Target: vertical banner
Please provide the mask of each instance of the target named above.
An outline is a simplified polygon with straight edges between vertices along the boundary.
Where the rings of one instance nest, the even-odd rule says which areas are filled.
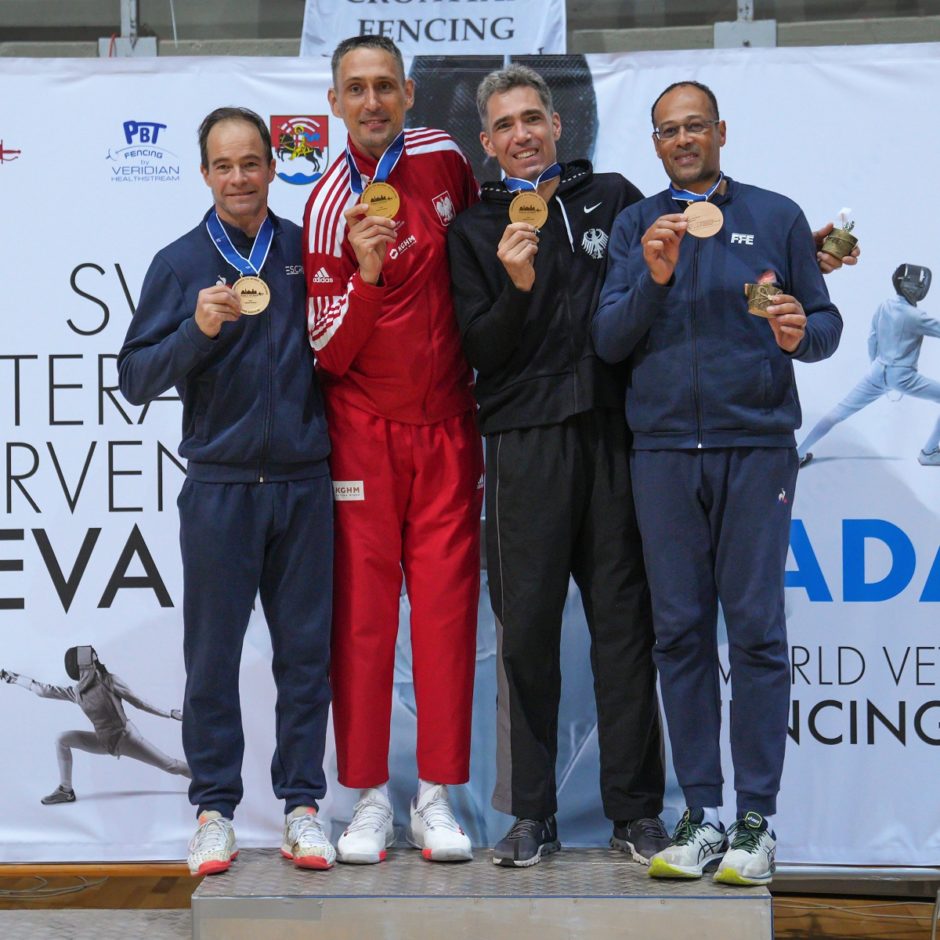
[[[306,0],[300,56],[330,55],[339,41],[347,37],[363,35],[384,36],[394,41],[405,55],[436,55],[455,56],[565,53],[566,48],[566,10],[564,0],[435,0],[385,4],[365,3],[361,0]]]
[[[212,200],[200,173],[196,131],[203,116],[222,103],[250,106],[271,126],[278,172],[270,191],[273,211],[299,221],[312,184],[345,146],[346,130],[327,107],[328,68],[321,59],[222,59],[0,60],[6,107],[0,117],[0,182],[4,295],[0,373],[3,484],[0,493],[0,741],[9,771],[0,775],[0,862],[181,858],[194,825],[177,718],[183,693],[181,579],[175,499],[184,473],[179,457],[180,407],[172,392],[144,407],[129,406],[117,390],[115,361],[153,253],[197,224]],[[940,864],[940,809],[927,786],[940,749],[940,655],[936,627],[940,605],[940,466],[920,458],[940,417],[933,391],[940,380],[940,289],[921,272],[940,273],[940,197],[921,164],[940,147],[940,128],[924,119],[917,89],[935,87],[940,76],[940,45],[709,51],[543,59],[561,117],[563,157],[591,156],[598,171],[620,171],[649,195],[667,185],[651,141],[650,105],[671,82],[694,77],[714,89],[729,130],[721,166],[734,179],[782,192],[796,200],[816,228],[850,205],[863,252],[860,264],[826,279],[846,326],[834,358],[797,368],[804,420],[798,441],[814,435],[795,496],[786,596],[792,662],[790,734],[777,825],[780,861],[879,865]],[[601,814],[587,631],[576,590],[571,586],[563,630],[564,689],[559,731],[559,827],[564,844],[606,844],[610,826]],[[245,799],[235,819],[242,845],[276,845],[281,809],[270,792],[275,700],[267,629],[259,607],[252,616],[244,649],[240,690],[246,734]],[[498,839],[511,821],[490,808],[494,758],[495,640],[484,575],[480,614],[471,783],[454,791],[458,812],[479,847]],[[393,713],[392,792],[397,824],[404,826],[415,784],[413,691],[410,677],[407,597],[403,597]],[[480,156],[475,114],[424,108],[433,82],[419,83],[412,123],[461,126],[461,140],[482,176],[498,175]],[[331,741],[323,813],[337,835],[357,795],[336,785]],[[108,674],[93,700],[78,665],[95,660]],[[523,5],[507,1],[471,5],[489,17]],[[665,819],[674,823],[683,799],[671,781]],[[810,110],[805,103],[838,89],[838,107]],[[725,753],[726,812],[735,805],[730,755]],[[37,101],[55,102],[54,136]],[[733,699],[723,635],[725,706]],[[51,799],[67,780],[76,800]],[[912,304],[897,284],[924,292]],[[425,11],[432,4],[399,4],[395,9]],[[906,264],[908,282],[892,278]]]

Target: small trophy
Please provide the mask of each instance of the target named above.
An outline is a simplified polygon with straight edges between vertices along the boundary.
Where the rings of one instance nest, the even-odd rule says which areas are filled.
[[[747,299],[748,313],[766,318],[772,318],[773,314],[767,313],[773,297],[781,293],[781,289],[774,284],[775,274],[771,271],[763,273],[756,283],[746,283],[743,288]]]
[[[839,214],[840,225],[834,229],[824,240],[821,250],[841,260],[850,255],[858,243],[858,239],[851,233],[856,223],[848,218],[852,211],[850,208],[843,208]]]

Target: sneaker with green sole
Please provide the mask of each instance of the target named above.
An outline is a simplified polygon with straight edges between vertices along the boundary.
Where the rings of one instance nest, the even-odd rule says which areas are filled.
[[[729,830],[730,847],[725,854],[714,876],[714,881],[730,885],[751,886],[768,884],[772,879],[775,868],[775,835],[769,828],[766,820],[759,813],[751,811],[747,813],[732,824]]]
[[[692,879],[700,878],[707,868],[718,863],[728,849],[727,835],[722,825],[718,828],[704,821],[704,811],[700,808],[686,809],[676,827],[670,845],[652,856],[649,867],[649,876],[657,878]]]

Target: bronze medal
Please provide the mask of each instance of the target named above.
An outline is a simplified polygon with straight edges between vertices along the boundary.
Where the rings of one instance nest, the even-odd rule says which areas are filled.
[[[393,219],[398,213],[400,206],[400,198],[394,187],[384,182],[373,182],[364,188],[360,201],[369,206],[367,215]]]
[[[538,229],[542,228],[548,219],[549,213],[548,206],[544,199],[536,192],[532,190],[524,190],[517,193],[510,204],[509,209],[509,217],[512,223],[526,222]]]
[[[707,201],[697,201],[689,204],[683,213],[688,223],[687,233],[698,238],[708,238],[718,233],[723,228],[723,214],[718,207]]]
[[[242,314],[252,316],[262,313],[269,305],[271,297],[270,289],[260,277],[252,276],[241,276],[232,286],[239,299]]]

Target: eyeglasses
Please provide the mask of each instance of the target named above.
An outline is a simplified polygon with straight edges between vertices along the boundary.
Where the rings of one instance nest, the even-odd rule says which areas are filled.
[[[673,140],[678,137],[680,131],[684,128],[689,136],[701,136],[708,132],[710,128],[720,123],[719,119],[708,121],[697,121],[684,124],[673,125],[665,128],[656,128],[653,132],[654,136],[661,141],[668,141]]]

